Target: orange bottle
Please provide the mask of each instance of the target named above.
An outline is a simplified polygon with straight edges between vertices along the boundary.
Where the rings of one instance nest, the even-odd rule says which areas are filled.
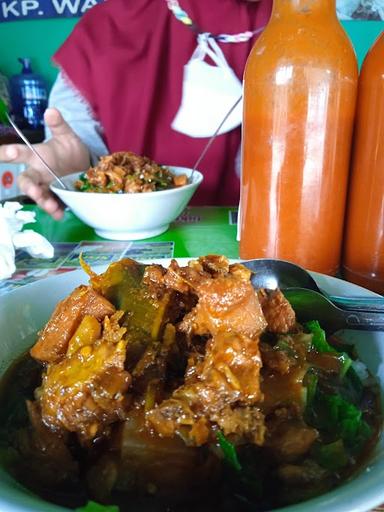
[[[351,140],[356,98],[358,72],[356,59],[352,46],[336,16],[335,0],[275,0],[270,21],[263,33],[256,42],[247,61],[244,78],[242,185],[240,205],[240,254],[241,258],[272,257],[289,260],[315,271],[332,274],[338,270],[340,257]]]
[[[347,217],[343,263],[343,273],[346,279],[369,288],[384,295],[384,31],[374,44],[365,59],[360,73],[356,118],[351,180],[348,201]]]

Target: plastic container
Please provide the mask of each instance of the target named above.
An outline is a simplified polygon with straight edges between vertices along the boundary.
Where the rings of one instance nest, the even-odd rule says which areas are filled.
[[[12,113],[17,124],[22,128],[36,129],[43,126],[43,116],[44,112],[47,107],[47,87],[44,79],[38,74],[33,72],[31,66],[30,59],[26,58],[19,58],[18,60],[22,65],[22,69],[21,73],[11,77],[10,82],[10,90]]]
[[[384,31],[376,41],[366,56],[362,66],[359,82],[352,169],[348,203],[343,262],[343,276],[349,280],[384,295]]]
[[[308,269],[334,275],[339,268],[351,142],[356,99],[358,71],[354,50],[336,15],[334,0],[275,0],[270,20],[266,28],[255,44],[247,61],[244,79],[243,140],[240,227],[240,257],[245,258],[270,257],[290,260]]]

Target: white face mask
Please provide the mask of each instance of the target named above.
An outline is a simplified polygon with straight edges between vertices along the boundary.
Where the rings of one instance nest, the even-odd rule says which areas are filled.
[[[225,116],[242,94],[242,84],[228,64],[223,53],[214,39],[207,34],[199,34],[197,47],[190,60],[184,68],[182,96],[182,101],[178,111],[171,125],[174,130],[192,137],[211,137]],[[242,100],[236,107],[226,120],[218,133],[225,133],[239,126],[242,120]],[[216,65],[211,65],[203,60],[208,55]]]

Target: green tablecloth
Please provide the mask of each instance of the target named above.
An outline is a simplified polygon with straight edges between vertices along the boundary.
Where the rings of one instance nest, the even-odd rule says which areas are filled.
[[[222,254],[230,258],[239,258],[238,243],[236,239],[236,230],[237,208],[217,207],[188,207],[175,222],[171,224],[169,230],[161,235],[138,242],[132,244],[146,242],[173,242],[173,257],[196,257],[208,254]],[[96,241],[104,239],[97,236],[92,228],[88,227],[71,212],[67,210],[63,219],[59,221],[54,220],[37,206],[26,205],[25,209],[36,211],[36,223],[26,226],[42,234],[51,242],[67,242]]]

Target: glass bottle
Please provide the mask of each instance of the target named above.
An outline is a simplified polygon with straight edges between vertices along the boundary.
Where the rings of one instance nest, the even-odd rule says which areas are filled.
[[[22,128],[37,129],[42,127],[44,123],[43,117],[45,109],[47,108],[47,98],[48,96],[46,83],[42,76],[32,71],[30,58],[17,58],[22,65],[22,69],[21,74],[13,75],[10,80],[10,85],[12,112],[16,122]]]
[[[355,130],[351,180],[348,201],[343,262],[343,275],[349,280],[378,292],[384,295],[384,31],[376,41],[366,56],[362,66],[359,83]]]
[[[275,0],[270,21],[263,33],[256,42],[247,61],[244,78],[242,181],[240,208],[240,257],[245,258],[269,257],[289,260],[315,271],[334,275],[339,267],[352,130],[355,108],[358,72],[356,58],[351,44],[336,16],[335,0]]]

